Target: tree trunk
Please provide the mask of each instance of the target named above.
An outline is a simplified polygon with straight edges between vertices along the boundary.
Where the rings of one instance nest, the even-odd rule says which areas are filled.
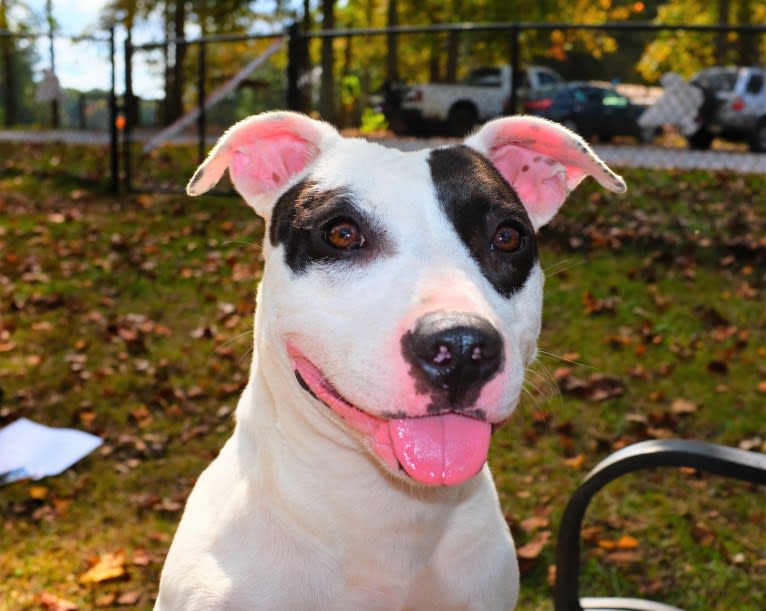
[[[180,44],[176,42],[173,46],[173,62],[167,99],[165,123],[169,125],[183,114],[184,64],[187,48],[186,44]],[[183,40],[185,36],[186,4],[183,0],[176,0],[173,16],[173,34],[176,41]]]
[[[322,51],[321,56],[322,69],[320,89],[319,110],[323,119],[333,124],[335,118],[334,113],[335,106],[334,99],[334,77],[333,72],[334,68],[333,45],[334,40],[331,38],[322,38]],[[322,30],[333,30],[335,27],[334,14],[334,0],[322,0]]]
[[[758,49],[757,45],[758,37],[749,33],[740,33],[737,38],[737,53],[736,64],[742,66],[758,65]],[[754,23],[751,4],[750,0],[741,0],[738,4],[737,19],[737,23],[742,24],[749,24]]]
[[[52,11],[52,0],[46,0],[46,17],[49,29],[49,57],[51,73],[56,77],[55,58],[55,52],[54,35],[55,23]],[[59,98],[57,94],[51,101],[51,127],[57,130],[60,126],[60,121]]]
[[[310,75],[311,71],[309,45],[309,39],[304,38],[300,40],[299,56],[300,74],[298,75],[299,85],[299,95],[297,101],[297,109],[308,114],[312,109],[312,85]],[[310,9],[310,0],[303,0],[303,10],[302,29],[303,33],[307,33],[311,30],[312,24]]]
[[[17,123],[16,89],[15,82],[14,59],[14,42],[11,37],[5,36],[0,39],[0,54],[2,54],[2,63],[4,90],[3,102],[4,106],[4,126],[9,127]],[[7,12],[7,6],[5,0],[0,0],[0,29],[8,31]]]
[[[728,48],[726,31],[721,31],[716,34],[715,43],[715,53],[716,63],[720,65],[727,65],[727,54]],[[730,25],[730,4],[729,0],[719,0],[718,5],[718,25]]]
[[[389,33],[387,36],[387,65],[386,76],[388,84],[393,84],[398,82],[400,78],[399,74],[398,55],[398,35]],[[398,18],[398,7],[397,0],[388,0],[387,17],[387,27],[395,27],[399,25]]]
[[[167,43],[171,38],[171,25],[170,12],[167,6],[164,15],[163,33],[166,44],[162,46],[164,67],[164,99],[162,105],[162,111],[161,120],[163,125],[167,125],[173,121],[170,118],[170,104],[172,85],[172,76],[170,54],[170,47]]]

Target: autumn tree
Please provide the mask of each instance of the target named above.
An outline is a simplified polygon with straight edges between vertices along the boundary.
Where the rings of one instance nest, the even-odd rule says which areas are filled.
[[[687,78],[704,67],[729,64],[746,65],[757,63],[760,57],[766,50],[762,41],[758,41],[748,34],[723,32],[713,35],[708,33],[669,30],[661,32],[647,47],[637,67],[642,76],[649,81],[656,81],[664,72],[675,71]],[[665,24],[726,25],[731,26],[766,22],[766,5],[752,0],[721,0],[711,3],[700,0],[677,0],[658,7],[657,23]]]
[[[165,93],[163,104],[163,121],[168,124],[183,114],[183,101],[189,71],[186,60],[190,45],[174,42],[186,40],[187,27],[191,23],[196,23],[203,34],[246,30],[254,16],[263,17],[255,11],[256,2],[248,0],[223,0],[219,1],[205,0],[168,0],[157,2],[149,0],[110,0],[101,11],[101,25],[108,26],[115,23],[122,23],[130,33],[138,23],[159,20],[163,25],[165,39],[169,42],[163,49]],[[281,14],[272,14],[270,18],[279,18]]]
[[[2,56],[2,79],[4,110],[3,120],[6,127],[14,125],[17,121],[16,102],[15,89],[16,91],[14,64],[14,40],[8,35],[3,35],[0,39],[0,53]],[[8,8],[9,8],[7,0],[0,0],[0,31],[9,32]]]
[[[319,109],[320,115],[326,120],[332,122],[334,119],[335,110],[334,93],[335,86],[334,71],[334,39],[329,37],[322,38],[321,53],[321,65],[322,69],[320,86]],[[322,10],[322,29],[327,30],[333,30],[335,27],[335,4],[334,0],[322,0],[321,6]]]
[[[33,98],[33,67],[37,59],[33,45],[20,45],[13,33],[24,34],[39,27],[38,16],[30,11],[23,5],[6,0],[0,0],[0,62],[0,96],[2,103],[0,110],[3,124],[7,126],[35,120],[35,108],[23,102]]]

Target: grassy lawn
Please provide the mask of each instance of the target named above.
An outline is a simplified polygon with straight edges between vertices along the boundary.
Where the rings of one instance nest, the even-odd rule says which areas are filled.
[[[232,430],[232,411],[248,374],[254,288],[260,273],[262,224],[244,204],[232,198],[132,195],[116,199],[104,193],[107,157],[84,148],[1,145],[0,197],[0,426],[22,416],[51,425],[75,427],[102,435],[106,444],[60,477],[0,487],[0,609],[53,609],[57,599],[83,608],[151,608],[164,556],[192,483]],[[557,220],[540,234],[542,258],[548,277],[540,357],[528,376],[527,392],[512,422],[494,436],[491,458],[504,509],[522,553],[522,609],[548,609],[557,524],[567,499],[587,471],[614,449],[645,438],[686,437],[764,451],[766,382],[766,207],[763,177],[701,172],[624,171],[631,189],[626,196],[613,196],[588,183],[575,192]],[[624,594],[649,597],[690,609],[766,609],[766,515],[764,490],[682,470],[658,470],[624,478],[602,492],[588,512],[583,557],[582,593],[590,595]],[[156,163],[168,184],[183,185],[193,169],[193,154],[159,156]]]

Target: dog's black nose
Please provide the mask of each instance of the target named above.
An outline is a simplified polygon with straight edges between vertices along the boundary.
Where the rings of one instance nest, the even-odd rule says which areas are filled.
[[[428,392],[445,393],[451,407],[469,407],[485,383],[499,371],[503,361],[503,343],[500,334],[487,320],[474,314],[434,312],[421,317],[416,323],[414,330],[404,336],[402,343],[405,359],[414,366],[414,373],[426,382]]]

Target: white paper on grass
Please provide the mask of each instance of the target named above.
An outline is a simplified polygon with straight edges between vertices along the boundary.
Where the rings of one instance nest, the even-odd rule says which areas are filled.
[[[35,423],[25,418],[20,418],[0,430],[0,482],[7,483],[24,478],[38,479],[59,474],[71,466],[103,443],[102,439],[94,435],[73,429],[49,427]]]

